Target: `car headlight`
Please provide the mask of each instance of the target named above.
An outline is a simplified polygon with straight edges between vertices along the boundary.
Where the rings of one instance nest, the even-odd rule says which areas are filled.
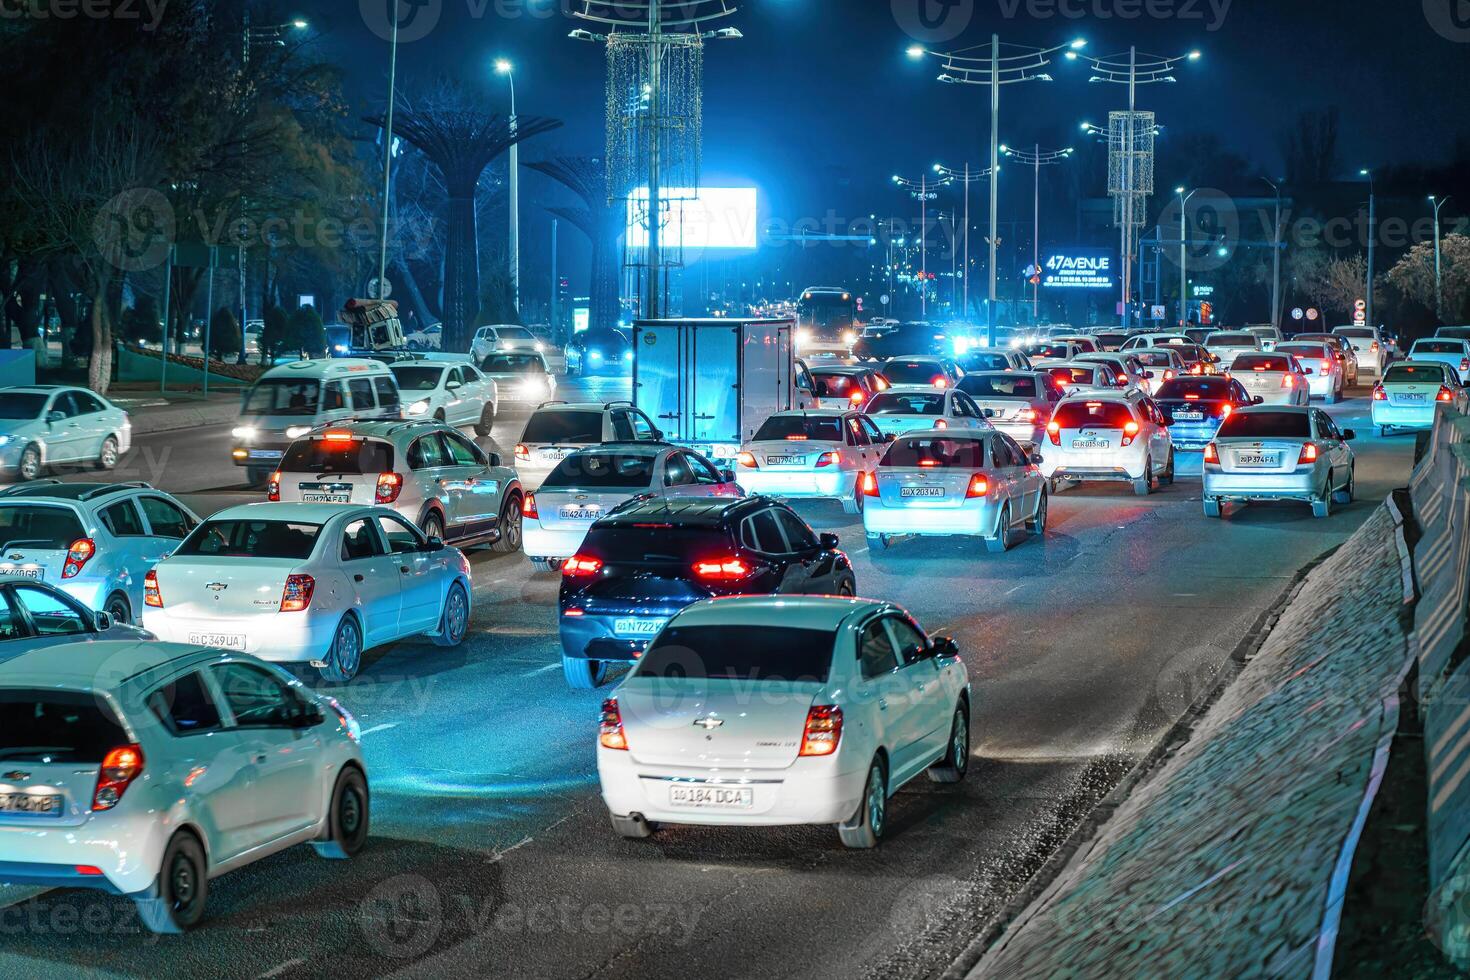
[[[232,429],[232,436],[237,439],[251,439],[255,437],[256,433],[255,427],[251,426],[240,426]]]
[[[624,352],[623,357],[624,362],[631,362],[633,359],[633,354],[631,350]]]
[[[408,414],[413,415],[422,415],[427,413],[430,407],[430,403],[428,399],[422,399],[410,405],[407,410]]]
[[[544,351],[544,345],[542,342],[538,341],[534,343],[533,347],[535,351],[540,352]]]
[[[601,361],[603,356],[601,352],[595,350],[589,352],[589,356],[591,360],[596,361]]]
[[[286,436],[291,439],[297,439],[309,434],[311,430],[311,426],[295,426],[285,429]]]

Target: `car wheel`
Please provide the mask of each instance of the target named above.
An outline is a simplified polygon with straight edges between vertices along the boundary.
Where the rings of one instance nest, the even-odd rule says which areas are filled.
[[[129,599],[121,593],[114,593],[107,601],[104,608],[114,623],[127,625],[132,623]]]
[[[1134,491],[1137,496],[1147,496],[1153,492],[1154,483],[1152,460],[1151,457],[1145,459],[1144,475],[1140,478],[1132,481]]]
[[[1332,490],[1333,479],[1330,471],[1321,493],[1311,504],[1314,518],[1328,518],[1331,513],[1334,494]]]
[[[166,848],[157,880],[149,892],[136,900],[140,919],[151,932],[158,934],[176,934],[190,929],[202,919],[208,893],[208,872],[203,848],[192,834],[180,831],[174,835]]]
[[[1327,404],[1336,404],[1341,396],[1341,392],[1337,389],[1334,389],[1329,392],[1325,399]]]
[[[1037,506],[1032,519],[1026,522],[1026,527],[1029,532],[1039,536],[1045,534],[1047,524],[1049,505],[1049,494],[1044,490],[1040,493]]]
[[[442,517],[437,510],[430,510],[424,518],[421,528],[427,538],[438,538],[442,541],[445,540],[445,525]]]
[[[837,591],[838,596],[846,598],[851,598],[855,596],[855,582],[851,580],[843,580],[839,585]]]
[[[435,412],[433,420],[441,424],[446,423],[446,417],[445,413],[442,409]]]
[[[475,426],[475,433],[481,437],[487,437],[491,435],[496,415],[496,409],[493,403],[487,403],[482,410],[481,416]]]
[[[533,558],[529,559],[534,571],[539,572],[553,572],[559,570],[560,564],[555,560],[548,558]]]
[[[362,634],[355,618],[351,615],[345,615],[339,625],[323,665],[319,670],[324,680],[333,683],[347,683],[357,675],[361,663],[362,645]]]
[[[1380,438],[1386,437],[1389,434],[1390,428],[1389,426],[1377,426],[1377,433]]]
[[[1171,446],[1165,472],[1160,479],[1161,484],[1168,485],[1173,485],[1175,481],[1175,464],[1176,462],[1174,449]]]
[[[610,821],[615,832],[621,837],[631,839],[646,839],[652,836],[657,828],[657,824],[647,821],[641,814],[633,814],[626,816],[621,816],[609,812]]]
[[[1345,487],[1333,492],[1333,503],[1344,506],[1353,502],[1355,498],[1355,464],[1350,470],[1349,480]]]
[[[1222,514],[1222,505],[1219,498],[1205,497],[1203,501],[1203,511],[1205,517],[1216,519],[1221,518]]]
[[[881,757],[875,757],[870,765],[862,799],[854,816],[849,821],[836,825],[842,845],[855,849],[867,849],[875,847],[881,839],[886,819],[887,786],[885,769]]]
[[[339,774],[333,790],[324,836],[313,844],[320,856],[335,859],[346,859],[355,856],[365,846],[369,831],[370,818],[368,785],[362,772],[354,767],[346,767]]]
[[[861,487],[861,475],[855,483],[852,496],[843,500],[842,505],[845,513],[851,515],[862,515],[864,508],[864,496]]]
[[[606,664],[600,661],[568,657],[564,655],[562,661],[565,680],[570,688],[580,690],[590,690],[599,687],[605,678]]]
[[[501,533],[499,538],[491,548],[500,553],[512,553],[521,550],[523,538],[523,523],[522,500],[521,495],[513,493],[507,499],[500,517],[499,524]]]
[[[437,633],[432,638],[436,645],[444,647],[454,647],[460,645],[467,633],[470,614],[470,607],[468,595],[462,583],[457,581],[451,585],[446,598]]]
[[[956,783],[962,780],[967,772],[969,757],[969,721],[966,706],[962,703],[955,708],[946,755],[927,770],[927,774],[930,780],[937,783]]]
[[[43,467],[40,450],[36,445],[29,445],[22,453],[18,466],[18,476],[23,481],[30,481],[36,479],[41,473]]]
[[[118,463],[119,449],[118,443],[115,437],[109,436],[103,440],[98,457],[95,464],[95,468],[102,471],[109,471],[114,469]]]
[[[1012,526],[1010,506],[1008,502],[1002,506],[997,523],[996,536],[984,538],[987,550],[991,553],[1003,553],[1009,550]]]

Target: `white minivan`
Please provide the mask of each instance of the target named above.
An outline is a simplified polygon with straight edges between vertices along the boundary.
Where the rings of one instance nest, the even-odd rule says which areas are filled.
[[[336,358],[293,362],[270,369],[247,391],[242,402],[241,421],[232,431],[232,457],[235,465],[247,468],[251,485],[263,485],[278,466],[288,445],[319,426],[347,420],[397,419],[402,417],[401,393],[393,373],[384,363],[367,359]]]

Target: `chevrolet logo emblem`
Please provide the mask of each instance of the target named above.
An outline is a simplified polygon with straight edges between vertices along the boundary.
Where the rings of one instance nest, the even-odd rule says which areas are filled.
[[[7,555],[7,559],[13,561],[18,561],[23,559],[25,555],[19,553]]]
[[[215,582],[213,583],[207,583],[206,588],[216,592],[217,592],[227,589],[227,584]]]
[[[22,771],[13,771],[2,774],[4,779],[12,781],[24,781],[31,778],[31,773]]]
[[[693,726],[701,727],[707,731],[714,729],[723,725],[725,720],[712,716],[706,716],[706,717],[694,719]]]

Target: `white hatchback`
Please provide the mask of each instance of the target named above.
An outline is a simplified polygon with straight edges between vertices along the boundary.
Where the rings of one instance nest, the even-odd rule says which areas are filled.
[[[815,410],[782,412],[769,417],[742,448],[737,457],[736,478],[742,489],[751,494],[763,494],[785,498],[813,498],[839,500],[848,513],[860,513],[863,502],[858,490],[860,477],[874,468],[886,448],[886,437],[870,416],[855,411]],[[928,394],[934,394],[933,389],[922,389]]]
[[[992,425],[970,396],[954,388],[937,390],[929,387],[905,386],[892,388],[870,399],[864,411],[885,437],[901,435],[909,431],[935,429],[991,429]]]
[[[1142,348],[1133,350],[1129,353],[1138,359],[1144,370],[1145,384],[1142,389],[1151,395],[1156,395],[1163,384],[1187,373],[1182,356],[1177,350],[1165,348]]]
[[[426,537],[403,517],[387,508],[336,504],[263,503],[227,508],[200,525],[173,553],[147,574],[143,625],[161,639],[249,653],[274,662],[313,664],[329,682],[346,682],[357,674],[364,650],[417,635],[427,635],[440,646],[457,646],[466,636],[471,612],[470,567],[461,551]]]
[[[1120,481],[1131,483],[1136,494],[1142,496],[1153,492],[1158,482],[1172,484],[1174,477],[1174,451],[1166,420],[1152,399],[1131,388],[1125,392],[1098,392],[1070,396],[1057,406],[1047,427],[1048,438],[1041,445],[1041,473],[1053,483],[1054,492],[1061,490],[1063,482]]]
[[[953,639],[928,636],[904,610],[886,602],[825,597],[741,597],[697,602],[675,615],[648,647],[614,695],[603,703],[597,758],[602,794],[616,832],[627,837],[648,837],[663,823],[738,826],[833,825],[847,847],[873,848],[887,831],[886,800],[906,783],[925,773],[936,783],[961,781],[970,761],[971,695],[967,671]]]
[[[211,879],[297,844],[311,842],[325,857],[348,858],[365,846],[369,830],[369,790],[355,719],[334,700],[313,693],[284,671],[251,657],[186,645],[128,640],[57,645],[0,661],[0,769],[0,884],[97,889],[134,899],[144,924],[155,932],[178,932],[197,924],[203,915]]]
[[[1126,376],[1122,376],[1124,384],[1119,384],[1120,376],[1113,365],[1105,363],[1093,363],[1077,361],[1068,362],[1048,362],[1040,368],[1046,373],[1068,394],[1074,394],[1079,392],[1101,390],[1115,390],[1126,386]]]
[[[456,360],[454,355],[418,355],[389,365],[401,394],[404,418],[440,421],[457,427],[472,426],[479,437],[489,437],[497,414],[498,387],[496,382],[462,357]]]
[[[1276,405],[1308,406],[1310,399],[1310,369],[1303,368],[1293,355],[1281,353],[1245,353],[1237,356],[1230,364],[1227,375],[1240,382],[1250,396],[1261,399],[1261,404]]]

